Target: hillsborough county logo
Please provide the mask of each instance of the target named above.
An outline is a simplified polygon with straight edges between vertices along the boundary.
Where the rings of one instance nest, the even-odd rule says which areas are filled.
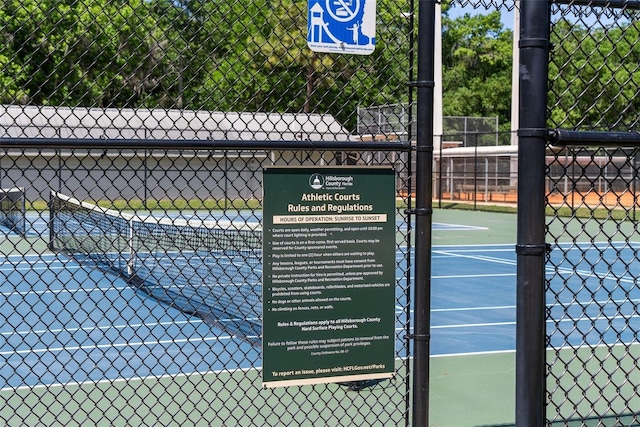
[[[350,175],[344,176],[331,175],[325,176],[315,173],[310,176],[309,180],[309,184],[312,189],[317,190],[323,189],[340,190],[345,189],[354,185],[354,177]]]
[[[318,190],[323,188],[325,180],[323,176],[319,174],[315,173],[310,176],[309,180],[309,184],[314,190]]]

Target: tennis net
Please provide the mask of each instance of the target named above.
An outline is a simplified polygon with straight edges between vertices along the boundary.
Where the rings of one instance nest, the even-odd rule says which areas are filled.
[[[238,224],[234,221],[209,221],[168,218],[143,217],[100,207],[53,191],[50,204],[51,250],[65,252],[81,263],[91,263],[119,275],[145,294],[187,313],[198,315],[208,323],[216,326],[255,345],[260,345],[261,325],[261,228],[256,224]]]
[[[13,231],[23,235],[26,233],[26,206],[24,192],[24,188],[11,188],[9,189],[0,189],[0,223]]]

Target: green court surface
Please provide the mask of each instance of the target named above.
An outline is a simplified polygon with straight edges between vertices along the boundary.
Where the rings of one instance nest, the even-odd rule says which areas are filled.
[[[477,227],[477,229],[470,230],[466,229],[455,230],[434,228],[432,235],[432,241],[433,245],[471,245],[494,244],[508,244],[513,243],[515,252],[516,234],[516,225],[517,215],[509,213],[499,213],[476,211],[449,209],[434,209],[433,218],[433,223],[458,224],[469,226]]]
[[[17,408],[16,417],[25,420],[18,425],[39,426],[62,425],[66,427],[94,426],[154,426],[158,425],[185,426],[197,425],[218,426],[228,426],[230,420],[236,420],[241,426],[304,426],[311,425],[309,419],[316,419],[315,425],[338,426],[341,419],[357,420],[361,417],[363,425],[395,426],[402,422],[402,413],[376,414],[375,422],[361,409],[391,402],[403,406],[404,394],[390,394],[381,386],[358,392],[349,391],[344,387],[329,384],[320,395],[309,386],[300,387],[307,399],[302,399],[284,388],[264,390],[260,388],[260,373],[254,369],[205,373],[196,373],[166,377],[107,381],[103,382],[18,389],[10,394],[0,396],[6,404],[5,408]],[[61,395],[73,396],[64,407],[60,407]],[[272,411],[273,407],[286,407],[292,410],[280,412]],[[401,381],[405,374],[400,370],[401,375],[388,381]],[[194,402],[193,396],[206,396],[199,402]],[[228,404],[243,401],[248,403],[244,405]],[[193,422],[193,414],[197,414],[197,422]],[[38,413],[47,413],[44,418]],[[152,408],[163,408],[156,412]],[[104,414],[112,416],[106,419]]]
[[[430,427],[479,426],[513,426],[515,418],[515,352],[504,352],[470,355],[432,357],[430,363],[431,378],[430,383]]]
[[[378,387],[359,393],[346,391],[343,387],[327,387],[326,392],[331,394],[342,393],[351,403],[346,406],[328,407],[321,401],[291,402],[291,405],[299,405],[299,419],[287,414],[265,412],[250,414],[246,412],[260,407],[269,408],[275,401],[282,405],[283,399],[293,400],[293,395],[284,388],[266,392],[252,385],[260,381],[258,371],[251,370],[220,373],[200,374],[196,373],[177,377],[130,380],[19,389],[2,397],[6,408],[18,408],[17,417],[32,425],[52,425],[57,422],[66,427],[84,426],[95,421],[96,425],[104,425],[104,414],[113,414],[112,425],[160,425],[170,417],[175,426],[189,421],[189,413],[204,414],[212,425],[221,425],[222,420],[250,418],[258,425],[261,419],[268,425],[305,425],[305,415],[314,410],[331,411],[331,419],[339,420],[342,412],[352,410],[353,414],[358,414],[358,407],[381,404],[381,399],[394,399]],[[431,359],[430,410],[430,426],[495,426],[512,425],[514,416],[514,353],[436,357]],[[249,397],[253,402],[250,408],[228,407],[224,402]],[[57,414],[51,409],[59,405],[61,394],[74,397]],[[216,396],[202,401],[201,407],[195,407],[189,395]],[[380,426],[396,425],[396,419],[378,419]],[[230,399],[228,384],[237,384],[235,396]],[[148,412],[146,408],[156,406],[165,408],[159,413]],[[55,420],[40,418],[39,412],[51,417],[56,414]],[[89,408],[83,402],[97,402]],[[144,394],[154,401],[140,398]],[[397,397],[399,405],[404,396]]]
[[[429,407],[431,427],[511,426],[515,419],[515,351],[503,352],[432,357],[430,363],[430,402]],[[436,226],[432,235],[433,245],[455,245],[514,244],[514,253],[516,238],[516,214],[446,209],[434,209],[433,223],[462,224],[477,227],[473,230],[438,230]],[[515,289],[515,277],[512,283]]]

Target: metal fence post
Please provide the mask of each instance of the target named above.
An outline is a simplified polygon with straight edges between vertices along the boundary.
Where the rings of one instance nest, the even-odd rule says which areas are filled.
[[[533,0],[521,0],[521,10],[519,80],[520,85],[519,102],[518,194],[517,269],[516,381],[516,426],[521,427],[539,427],[545,424],[545,297],[544,293],[545,241],[545,194],[544,189],[545,165],[547,90],[549,35],[549,5],[547,1]]]
[[[418,62],[417,81],[409,83],[417,88],[417,103],[416,184],[416,233],[415,256],[415,299],[414,332],[412,336],[414,343],[413,398],[413,426],[418,427],[427,427],[429,418],[429,364],[430,342],[430,287],[431,261],[430,257],[432,214],[432,183],[434,95],[434,46],[436,2],[432,0],[420,0],[418,14]]]

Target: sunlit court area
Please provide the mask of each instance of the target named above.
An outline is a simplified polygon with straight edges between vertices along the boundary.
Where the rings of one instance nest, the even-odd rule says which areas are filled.
[[[222,405],[220,391],[213,397],[206,389],[224,378],[235,377],[246,393],[259,376],[261,352],[252,335],[260,332],[255,325],[260,314],[254,289],[247,286],[233,290],[233,296],[243,305],[217,301],[225,296],[206,288],[220,313],[214,323],[180,309],[177,297],[170,295],[172,285],[177,293],[187,295],[186,286],[180,287],[176,279],[157,292],[139,287],[118,271],[117,243],[126,236],[115,236],[113,230],[104,230],[100,222],[115,226],[105,212],[95,209],[89,214],[66,198],[50,203],[58,212],[27,211],[18,228],[7,219],[3,227],[3,306],[12,308],[1,331],[4,340],[3,356],[12,370],[1,393],[8,402],[24,401],[25,411],[15,413],[29,422],[38,407],[64,399],[64,408],[76,407],[75,412],[66,414],[70,420],[95,416],[97,408],[86,412],[73,400],[76,393],[91,396],[118,392],[111,404],[122,408],[112,422],[136,416],[131,405],[132,398],[139,405],[154,406],[139,390],[158,390],[164,383],[168,388],[161,394],[187,400],[185,386],[201,398]],[[487,367],[494,370],[507,389],[512,389],[515,330],[515,264],[513,244],[508,242],[514,229],[515,215],[442,210],[436,215],[450,222],[434,222],[434,248],[432,336],[434,368],[441,370],[435,383],[441,382],[443,392],[454,383],[464,384],[458,365],[466,366],[467,375],[481,376]],[[260,282],[261,263],[237,257],[232,268],[223,266],[207,267],[207,273],[218,282]],[[399,370],[409,350],[403,346],[405,329],[401,320],[412,311],[406,291],[406,273],[398,266],[396,274],[395,314]],[[75,239],[88,238],[93,246],[94,259],[70,250],[66,255],[50,249],[49,236],[61,227],[76,230]],[[359,392],[359,399],[382,399],[393,385],[382,382],[358,392],[339,385],[328,386],[317,398],[330,399],[329,394],[341,393],[344,399]],[[179,262],[206,264],[201,258],[178,261],[169,247],[154,250],[155,257],[172,267],[157,267],[162,274],[188,275]],[[231,224],[260,222],[259,212],[243,210],[237,213]],[[410,245],[404,242],[397,247],[396,264],[404,264]],[[406,232],[407,223],[399,214],[396,220],[398,229]],[[498,416],[509,421],[509,405],[505,403]],[[152,287],[166,281],[161,276],[145,281]],[[482,408],[482,403],[472,399],[466,403]],[[91,230],[87,235],[77,230],[80,225]],[[188,419],[189,415],[179,411],[173,416]],[[462,261],[469,267],[465,272],[457,268]],[[496,391],[506,399],[513,399],[508,392]],[[63,225],[56,222],[57,215],[64,215]],[[203,405],[198,407],[205,414],[212,410]],[[495,412],[481,415],[490,419],[496,416]],[[101,245],[108,245],[109,249],[96,252]],[[176,240],[163,236],[168,245]],[[253,398],[269,400],[259,393]],[[12,212],[7,218],[17,219]],[[198,297],[190,297],[191,305]]]
[[[0,7],[0,411],[0,425],[11,427],[216,426],[535,427],[640,425],[638,389],[640,275],[638,90],[639,4],[633,1],[541,1],[255,0],[190,1],[34,0],[4,2]]]

